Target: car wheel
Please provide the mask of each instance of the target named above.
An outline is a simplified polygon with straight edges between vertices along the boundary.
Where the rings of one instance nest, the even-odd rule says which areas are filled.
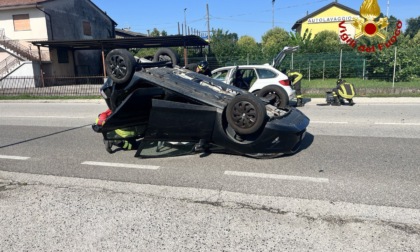
[[[178,65],[179,61],[179,57],[175,51],[173,49],[169,48],[159,48],[155,54],[154,55],[153,60],[154,62],[165,61],[171,61],[173,66]]]
[[[130,81],[135,71],[136,63],[134,56],[128,51],[124,49],[114,49],[108,53],[105,60],[106,62],[106,71],[107,75],[111,78],[113,82],[117,84],[121,84],[126,83]]]
[[[284,89],[278,86],[272,85],[265,87],[259,91],[257,95],[261,97],[263,97],[269,100],[271,104],[277,107],[278,108],[286,107],[289,103],[288,95]]]
[[[228,123],[235,132],[246,135],[255,133],[261,128],[265,121],[266,109],[263,103],[258,98],[251,94],[244,95],[239,95],[234,97],[229,103],[226,110],[226,118]]]

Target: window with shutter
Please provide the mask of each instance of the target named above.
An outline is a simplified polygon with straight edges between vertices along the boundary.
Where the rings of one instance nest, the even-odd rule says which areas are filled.
[[[14,29],[16,31],[24,31],[31,30],[30,23],[29,14],[20,14],[18,15],[13,15],[13,19]]]
[[[92,35],[91,26],[90,22],[86,21],[83,21],[83,34],[89,36],[91,36]]]

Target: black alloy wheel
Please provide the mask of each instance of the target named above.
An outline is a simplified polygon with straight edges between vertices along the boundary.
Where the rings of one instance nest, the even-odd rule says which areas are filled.
[[[106,69],[107,75],[111,78],[114,83],[119,84],[124,84],[129,82],[134,74],[136,65],[135,57],[128,51],[124,49],[115,49],[110,51],[106,57]]]
[[[247,94],[245,95],[239,95],[233,98],[229,103],[227,107],[226,114],[227,119],[228,123],[238,134],[242,134],[246,135],[255,133],[262,127],[265,121],[266,111],[265,107],[261,100],[257,97],[251,94]]]

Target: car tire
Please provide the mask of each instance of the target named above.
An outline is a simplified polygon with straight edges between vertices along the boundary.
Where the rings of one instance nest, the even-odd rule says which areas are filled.
[[[229,125],[236,133],[244,135],[252,134],[260,130],[264,123],[266,119],[266,110],[265,106],[261,100],[257,97],[251,94],[245,94],[236,96],[228,103],[226,111],[226,118]]]
[[[125,49],[112,49],[107,55],[105,60],[106,64],[106,72],[113,82],[117,84],[124,84],[129,82],[133,76],[135,71],[136,63],[134,56],[130,52]]]
[[[173,49],[169,48],[159,48],[155,54],[154,53],[153,60],[154,62],[165,61],[171,61],[173,66],[178,65],[179,61],[179,57],[178,55]]]
[[[278,108],[282,108],[288,106],[289,102],[288,96],[285,90],[282,88],[278,86],[274,85],[270,85],[261,89],[257,94],[257,96],[266,98],[266,99],[270,100],[270,103]]]

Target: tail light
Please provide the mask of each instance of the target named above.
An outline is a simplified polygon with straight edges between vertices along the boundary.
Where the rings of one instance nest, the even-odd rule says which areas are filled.
[[[285,86],[290,86],[290,81],[288,80],[280,80],[279,83],[280,85]]]

